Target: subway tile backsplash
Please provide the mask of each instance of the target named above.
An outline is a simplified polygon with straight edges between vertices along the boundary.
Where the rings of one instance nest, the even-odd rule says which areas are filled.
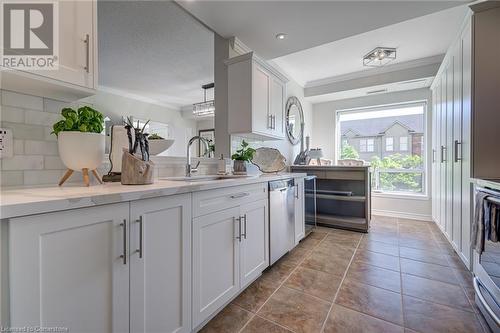
[[[40,97],[22,94],[4,90],[0,90],[0,127],[12,129],[14,141],[13,145],[14,157],[0,159],[0,186],[40,185],[56,185],[66,169],[58,155],[57,138],[52,133],[52,124],[61,119],[60,112],[62,108],[72,103]],[[167,177],[184,175],[184,158],[152,157],[156,164],[155,177]],[[217,161],[202,162],[200,169],[200,174],[214,174],[217,170]],[[67,182],[82,182],[81,174],[75,173]],[[110,164],[105,162],[98,171],[102,174],[107,173]]]

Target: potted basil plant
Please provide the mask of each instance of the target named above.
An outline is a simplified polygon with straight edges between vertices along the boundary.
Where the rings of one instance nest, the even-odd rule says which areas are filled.
[[[244,139],[241,144],[241,148],[236,151],[231,157],[234,161],[233,168],[233,173],[236,175],[245,175],[247,172],[246,163],[251,161],[255,152],[255,149],[251,148],[247,142]]]
[[[89,186],[89,172],[90,170],[100,183],[101,181],[100,177],[96,170],[102,163],[105,153],[105,136],[101,133],[103,130],[104,117],[100,112],[88,106],[82,106],[76,110],[69,108],[63,108],[61,112],[64,119],[57,122],[53,125],[53,132],[57,137],[60,158],[68,169],[58,185],[61,185],[69,178],[74,171],[82,171],[85,185]]]

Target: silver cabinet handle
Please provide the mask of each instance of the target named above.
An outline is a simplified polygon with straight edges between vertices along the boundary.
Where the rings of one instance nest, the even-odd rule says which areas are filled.
[[[241,193],[233,195],[230,196],[231,199],[236,199],[245,197],[250,195],[251,194],[244,192],[246,193]]]
[[[454,157],[455,162],[461,161],[462,159],[462,157],[460,157],[459,156],[459,145],[460,147],[460,156],[461,156],[461,149],[462,143],[457,140],[455,140],[454,143],[454,151],[455,159]]]
[[[276,115],[273,115],[272,118],[273,122],[272,120],[272,129],[276,129]]]
[[[432,149],[432,161],[433,163],[436,162],[436,150],[434,149]]]
[[[139,249],[135,250],[139,253],[139,258],[143,258],[143,216],[140,216],[138,220],[135,222],[139,223]]]
[[[123,259],[123,264],[126,265],[127,263],[127,222],[125,218],[123,221],[124,222],[119,225],[123,227],[123,254],[119,257]]]
[[[272,129],[272,115],[269,114],[267,117],[267,127],[268,129]]]
[[[484,298],[479,287],[479,285],[483,285],[477,277],[474,277],[473,282],[475,293],[485,309],[496,324],[500,326],[500,320],[498,317],[488,304]]]
[[[86,34],[84,42],[86,45],[86,64],[84,68],[88,74],[89,72],[90,74],[90,38],[89,34]]]
[[[241,229],[241,217],[235,218],[234,216],[233,218],[233,222],[236,218],[238,221],[238,235],[240,235],[235,238],[239,240],[240,243],[242,238]]]
[[[297,184],[295,184],[296,191],[295,194],[295,198],[298,199],[299,199],[299,185]]]
[[[445,146],[441,146],[441,163],[446,162],[445,155],[446,148]]]
[[[245,213],[241,218],[240,216],[240,220],[243,219],[244,219],[244,233],[243,235],[244,239],[247,239],[247,216]]]

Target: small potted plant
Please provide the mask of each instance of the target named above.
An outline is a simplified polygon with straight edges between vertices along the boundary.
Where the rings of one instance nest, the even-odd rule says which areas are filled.
[[[247,142],[244,139],[241,144],[241,148],[236,151],[231,157],[234,161],[233,167],[235,175],[245,175],[247,172],[246,163],[251,161],[255,152],[255,149],[251,148]]]
[[[150,153],[152,155],[156,155],[160,154],[164,152],[170,148],[174,142],[174,140],[172,139],[165,139],[156,133],[154,133],[148,136],[148,137]]]
[[[100,112],[88,106],[82,106],[76,110],[69,108],[63,108],[61,113],[64,118],[53,125],[53,134],[57,135],[59,154],[62,161],[68,169],[66,173],[59,182],[60,186],[71,176],[74,171],[82,171],[85,185],[89,186],[89,172],[90,170],[100,183],[101,179],[96,170],[102,163],[105,152],[105,136],[101,133],[103,130],[104,117]]]

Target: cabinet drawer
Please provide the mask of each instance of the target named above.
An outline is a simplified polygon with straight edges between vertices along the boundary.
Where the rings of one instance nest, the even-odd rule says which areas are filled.
[[[327,179],[331,179],[350,180],[364,180],[365,176],[364,172],[356,171],[332,171],[330,170],[325,172],[325,174],[324,178]]]
[[[259,183],[245,186],[236,186],[227,188],[197,192],[193,194],[193,216],[195,217],[204,215],[228,208],[237,206],[241,204],[255,201],[263,199],[267,199],[268,183]]]

